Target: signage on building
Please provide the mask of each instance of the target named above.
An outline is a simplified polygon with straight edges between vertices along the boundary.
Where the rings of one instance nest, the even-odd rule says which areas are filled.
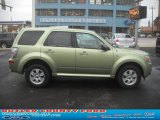
[[[145,6],[140,6],[133,8],[129,9],[128,13],[129,11],[129,18],[133,20],[143,19],[147,17],[147,7]]]
[[[87,18],[89,19],[81,18],[40,18],[40,22],[43,23],[54,23],[58,22],[61,23],[66,23],[64,22],[69,23],[96,23],[101,24],[99,23],[103,24],[106,23],[106,19],[91,19]]]
[[[135,25],[136,21],[132,20],[126,20],[125,19],[124,24],[128,26],[133,25]]]

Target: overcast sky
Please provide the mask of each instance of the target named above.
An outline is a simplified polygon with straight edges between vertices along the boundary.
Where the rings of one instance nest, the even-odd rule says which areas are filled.
[[[23,20],[21,21],[30,20],[31,22],[32,18],[32,0],[6,0],[6,4],[13,6],[13,10],[11,13],[9,9],[8,9],[5,11],[0,9],[0,21],[7,20],[16,20],[20,21]],[[150,9],[153,5],[154,9],[155,7],[154,12],[154,20],[156,16],[157,18],[158,12],[158,0],[143,0],[142,4],[143,6],[147,6],[148,8],[148,16],[147,14],[148,18],[141,21],[141,26],[147,26],[149,20],[152,21],[152,10]]]
[[[13,8],[12,12],[11,13],[8,7],[6,11],[5,10],[1,10],[1,7],[0,10],[0,21],[5,20],[11,20],[12,17],[12,20],[16,20],[21,21],[30,20],[31,22],[32,18],[32,0],[6,0],[6,4],[14,7]]]
[[[152,22],[152,8],[151,10],[152,6],[154,8],[153,13],[154,20],[158,15],[158,0],[143,0],[142,4],[140,5],[145,6],[147,6],[147,11],[148,15],[147,13],[147,19],[145,19],[141,20],[140,24],[141,22],[141,26],[147,26],[148,24],[148,22],[149,20],[151,24]]]

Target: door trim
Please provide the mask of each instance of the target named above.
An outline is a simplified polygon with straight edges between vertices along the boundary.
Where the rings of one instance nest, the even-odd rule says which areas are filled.
[[[69,76],[82,77],[99,77],[110,78],[112,76],[110,75],[105,75],[101,74],[103,75],[95,74],[74,74],[62,73],[58,73],[55,75],[60,76]]]

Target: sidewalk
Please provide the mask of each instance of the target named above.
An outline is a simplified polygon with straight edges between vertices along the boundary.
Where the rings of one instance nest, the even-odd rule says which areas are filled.
[[[141,47],[153,47],[153,49],[156,45],[156,38],[139,38],[138,41],[138,46]]]
[[[5,49],[1,48],[0,47],[0,51],[7,51],[12,49],[10,48],[3,48]]]
[[[0,56],[2,56],[7,52],[5,51],[10,51],[12,49],[10,48],[6,48],[4,49],[0,48]]]

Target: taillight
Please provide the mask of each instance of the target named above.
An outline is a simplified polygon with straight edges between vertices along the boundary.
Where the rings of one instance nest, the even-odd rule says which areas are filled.
[[[115,43],[116,41],[116,43],[120,41],[117,39],[116,39]]]
[[[11,58],[17,57],[16,56],[18,52],[18,48],[12,48],[11,53]]]
[[[10,64],[14,64],[14,61],[13,60],[9,60],[8,63]]]
[[[135,38],[134,37],[133,42],[135,42]]]

